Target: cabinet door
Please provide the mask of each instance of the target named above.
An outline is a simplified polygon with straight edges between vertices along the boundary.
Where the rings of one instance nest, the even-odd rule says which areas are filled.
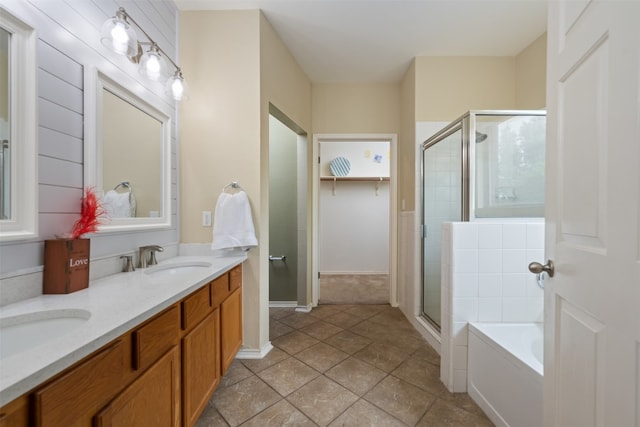
[[[184,426],[191,426],[195,424],[220,381],[220,310],[216,309],[212,312],[185,336],[182,341],[183,420]]]
[[[26,395],[11,402],[0,409],[0,427],[28,427],[28,400]]]
[[[129,349],[124,340],[118,340],[81,363],[34,393],[35,423],[36,427],[79,426],[85,426],[90,425],[92,417],[114,396],[119,392],[126,383],[127,366],[130,356]]]
[[[96,416],[94,425],[100,427],[133,426],[176,427],[180,425],[180,373],[179,366],[180,362],[179,347],[175,346],[148,369],[135,381],[116,397]]]
[[[221,305],[221,343],[222,365],[222,374],[224,374],[233,361],[242,343],[242,297],[241,288],[237,288]]]

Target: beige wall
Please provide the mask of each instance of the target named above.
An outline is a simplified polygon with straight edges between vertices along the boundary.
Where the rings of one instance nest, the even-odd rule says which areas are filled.
[[[416,121],[452,121],[469,110],[476,109],[515,109],[516,92],[515,75],[514,71],[515,57],[418,57],[415,59],[416,67]]]
[[[515,61],[516,91],[516,103],[515,107],[518,109],[544,109],[546,106],[546,33],[542,35],[516,56]]]
[[[412,62],[401,83],[401,130],[399,139],[398,156],[398,205],[400,210],[413,211],[415,208],[415,197],[414,193],[415,181],[415,139],[416,95],[415,91],[416,83],[416,78],[415,61]],[[403,208],[402,203],[403,199],[405,203]]]
[[[396,84],[382,84],[370,83],[348,84],[312,83],[312,102],[311,107],[313,133],[399,133],[400,127],[400,86]]]
[[[255,351],[263,349],[268,342],[268,173],[268,122],[270,101],[303,129],[310,129],[310,82],[264,18],[258,10],[240,11],[206,11],[180,12],[180,63],[192,89],[189,100],[181,103],[180,148],[180,187],[181,243],[211,243],[211,227],[201,227],[201,210],[214,210],[217,197],[225,184],[236,180],[247,193],[252,205],[252,211],[259,244],[258,248],[250,250],[243,270],[244,350]]]
[[[261,143],[260,157],[261,177],[260,183],[261,203],[259,216],[261,225],[259,238],[260,244],[259,264],[260,268],[259,283],[260,287],[259,292],[252,292],[252,297],[259,300],[259,324],[252,324],[251,329],[259,326],[259,330],[251,330],[245,325],[246,334],[259,332],[254,341],[262,348],[269,339],[268,327],[269,277],[269,153],[269,116],[270,104],[274,105],[301,133],[309,133],[311,128],[311,82],[279,38],[269,22],[260,14],[260,65],[261,87],[260,121]],[[254,301],[248,301],[245,296],[245,307],[258,308]],[[249,344],[246,335],[245,345]]]
[[[180,104],[180,199],[181,243],[209,243],[212,239],[212,227],[201,227],[201,210],[213,211],[222,188],[231,181],[237,181],[247,193],[251,202],[256,232],[260,239],[261,174],[260,165],[261,138],[260,117],[260,48],[259,33],[260,11],[208,11],[180,12],[180,63],[191,87],[190,99]],[[258,248],[248,251],[249,259],[244,266],[244,299],[245,346],[259,349],[261,342],[259,326],[261,290]]]

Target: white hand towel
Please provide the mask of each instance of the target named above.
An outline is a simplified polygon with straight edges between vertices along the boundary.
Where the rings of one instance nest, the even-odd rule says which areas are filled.
[[[240,191],[234,194],[222,192],[217,200],[214,217],[212,250],[223,249],[238,248],[247,249],[250,247],[257,246],[257,241],[248,198],[244,191]]]
[[[103,199],[103,207],[108,217],[113,218],[120,218],[131,217],[132,208],[130,202],[130,192],[119,193],[113,190],[109,190],[105,195]]]

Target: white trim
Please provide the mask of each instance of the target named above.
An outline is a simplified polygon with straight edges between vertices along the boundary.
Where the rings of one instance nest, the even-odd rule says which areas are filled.
[[[398,307],[397,270],[397,254],[398,244],[397,217],[398,213],[397,196],[398,181],[397,176],[397,134],[314,134],[312,150],[312,199],[313,203],[312,214],[312,236],[313,246],[311,274],[312,275],[311,292],[312,306],[317,306],[319,293],[318,282],[318,253],[319,189],[320,169],[317,160],[319,153],[319,143],[334,141],[388,141],[390,145],[391,156],[390,165],[390,171],[389,242],[389,304],[394,307]]]
[[[309,313],[312,311],[312,306],[310,305],[306,306],[297,306],[295,310],[296,312]]]
[[[273,346],[269,340],[261,349],[242,349],[237,353],[236,358],[239,359],[261,359],[265,357],[273,348]]]
[[[37,105],[37,74],[36,51],[37,38],[35,29],[14,16],[4,8],[0,8],[0,26],[10,32],[10,82],[10,133],[9,140],[16,143],[11,144],[10,175],[10,219],[0,221],[0,241],[24,240],[38,237],[38,207],[37,128],[38,124]]]
[[[269,308],[294,308],[298,306],[298,305],[297,301],[269,301]]]
[[[108,224],[103,224],[98,227],[100,233],[167,228],[172,227],[171,172],[171,135],[173,122],[170,113],[163,106],[153,105],[136,95],[94,66],[86,66],[85,71],[85,113],[84,176],[85,186],[95,187],[98,192],[104,189],[103,183],[102,156],[102,90],[107,90],[159,121],[162,126],[162,167],[163,178],[161,183],[162,199],[162,214],[158,217],[112,218]]]

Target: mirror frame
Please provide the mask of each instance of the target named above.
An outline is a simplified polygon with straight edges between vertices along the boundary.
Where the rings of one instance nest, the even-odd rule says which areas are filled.
[[[162,193],[161,210],[161,215],[157,217],[113,218],[107,223],[98,226],[98,233],[170,228],[172,215],[171,208],[171,137],[172,121],[169,112],[162,108],[151,104],[117,82],[95,67],[87,66],[85,70],[85,131],[84,174],[85,186],[95,188],[97,192],[103,190],[103,173],[102,154],[103,148],[102,125],[102,109],[103,90],[107,90],[159,121],[162,127],[162,163],[161,167],[163,178],[160,184]]]
[[[11,169],[10,173],[11,185],[10,206],[11,214],[9,219],[0,220],[0,241],[26,240],[38,237],[38,175],[37,130],[38,126],[37,115],[37,73],[36,48],[37,38],[35,29],[0,6],[0,26],[11,33],[10,44],[10,68],[9,73],[11,77],[9,85],[10,97],[10,113]]]

